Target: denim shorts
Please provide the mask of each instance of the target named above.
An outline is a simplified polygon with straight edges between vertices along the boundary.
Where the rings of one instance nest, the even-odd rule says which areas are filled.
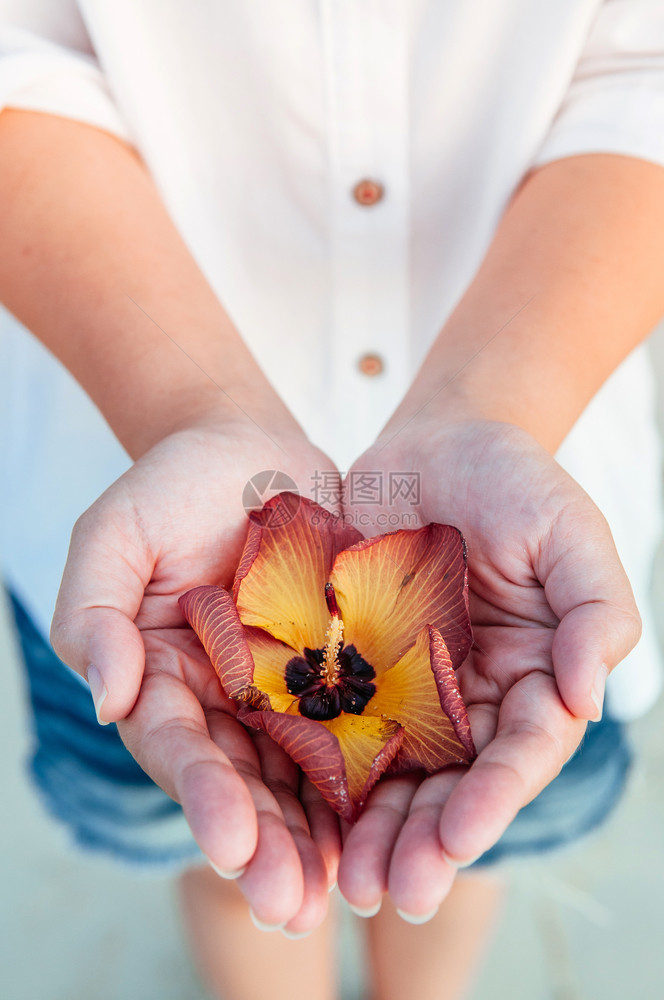
[[[31,774],[49,812],[67,826],[75,843],[85,849],[105,853],[129,864],[145,868],[176,871],[204,860],[192,837],[180,807],[154,784],[126,750],[114,725],[98,726],[87,685],[62,664],[16,598],[9,594],[27,672],[28,690],[33,712],[33,746],[30,759]],[[608,815],[621,797],[631,764],[631,753],[623,725],[605,716],[599,724],[590,723],[584,741],[553,782],[535,800],[521,810],[501,839],[475,863],[476,867],[491,865],[510,857],[552,851],[576,840],[597,827]]]

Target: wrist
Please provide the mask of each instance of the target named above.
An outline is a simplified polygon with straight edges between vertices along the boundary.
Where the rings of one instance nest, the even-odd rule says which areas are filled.
[[[545,375],[539,374],[507,347],[501,352],[486,352],[486,357],[475,357],[465,370],[463,355],[458,350],[446,351],[447,337],[463,344],[464,336],[444,331],[444,335],[417,376],[410,390],[380,434],[381,445],[402,433],[409,437],[438,432],[440,428],[479,421],[497,424],[509,424],[520,428],[536,439],[549,453],[554,454],[587,402],[585,395],[579,393],[572,377],[568,377],[551,363]]]
[[[424,473],[433,463],[438,471],[443,467],[452,479],[457,476],[471,454],[473,462],[479,461],[483,446],[490,448],[499,443],[515,442],[544,453],[534,436],[514,422],[496,419],[470,410],[464,413],[456,409],[441,416],[422,412],[401,427],[385,428],[372,447],[359,461],[359,465],[381,465],[385,468]]]
[[[416,383],[380,433],[371,449],[372,453],[403,457],[407,461],[410,457],[415,464],[422,450],[430,451],[432,447],[438,447],[470,425],[483,424],[512,423],[512,421],[500,418],[484,400],[480,404],[463,384],[449,385],[436,396],[433,389],[428,396],[418,393]]]
[[[131,456],[136,459],[165,438],[184,432],[219,433],[251,440],[255,435],[264,443],[272,444],[278,449],[301,447],[307,440],[302,429],[283,403],[276,395],[251,390],[251,386],[240,384],[225,386],[204,384],[160,390],[154,397],[143,398],[139,404],[142,411],[139,415],[133,407],[130,419],[117,419],[112,422],[113,429]]]

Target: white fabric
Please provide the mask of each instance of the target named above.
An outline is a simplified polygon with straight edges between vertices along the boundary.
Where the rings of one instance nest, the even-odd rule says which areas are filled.
[[[428,346],[474,275],[511,193],[531,166],[580,152],[609,151],[664,162],[664,3],[660,0],[499,0],[250,0],[112,0],[0,0],[0,105],[35,109],[87,121],[134,143],[155,177],[164,200],[192,252],[270,378],[312,438],[345,467],[372,439],[403,394]],[[0,321],[0,453],[4,474],[0,518],[6,576],[45,631],[48,627],[72,523],[80,511],[125,467],[127,459],[80,389],[51,357],[5,313]],[[614,375],[562,449],[568,466],[608,513],[641,604],[647,591],[651,554],[659,529],[659,470],[647,363],[639,354]],[[627,717],[650,704],[659,685],[652,633],[613,681],[611,706]],[[383,183],[386,197],[373,208],[359,207],[349,192],[365,176]],[[357,358],[375,352],[385,359],[385,373],[372,379],[358,372]]]

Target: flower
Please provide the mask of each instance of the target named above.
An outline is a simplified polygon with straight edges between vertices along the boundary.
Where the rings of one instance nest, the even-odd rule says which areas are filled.
[[[476,756],[468,719],[455,674],[471,647],[465,544],[457,528],[433,523],[416,530],[401,530],[369,539],[315,503],[291,493],[281,493],[250,517],[248,535],[231,593],[218,586],[202,586],[189,591],[179,600],[185,617],[199,637],[227,695],[241,703],[238,717],[245,725],[265,731],[293,758],[339,815],[352,822],[357,818],[372,787],[383,773],[422,769],[430,773],[450,763],[467,763]]]

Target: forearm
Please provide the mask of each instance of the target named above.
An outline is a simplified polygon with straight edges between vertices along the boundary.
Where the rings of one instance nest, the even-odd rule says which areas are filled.
[[[133,151],[111,135],[71,120],[36,113],[6,110],[0,117],[0,300],[64,363],[99,407],[122,443],[135,458],[185,421],[210,412],[230,421],[255,421],[277,432],[296,433],[295,422],[269,385],[205,279],[169,217],[147,171]]]
[[[512,422],[532,433],[548,450],[555,450],[594,393],[630,350],[647,336],[664,312],[664,169],[632,158],[608,155],[588,155],[561,160],[541,168],[528,177],[509,205],[481,268],[439,336],[407,396],[381,437],[387,441],[416,414],[434,423],[467,416]]]

